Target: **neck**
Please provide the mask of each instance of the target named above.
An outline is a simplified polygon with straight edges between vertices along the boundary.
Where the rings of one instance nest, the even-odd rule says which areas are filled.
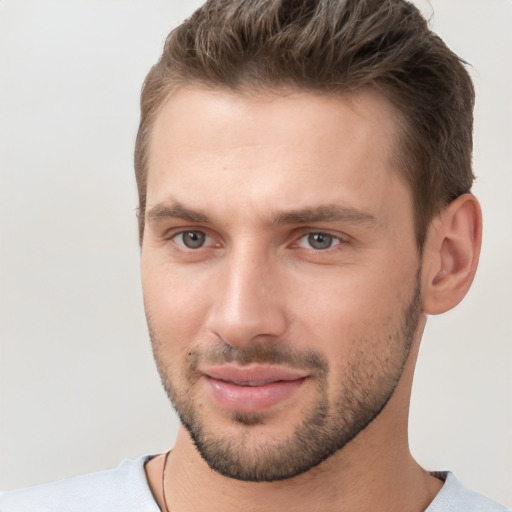
[[[378,450],[373,454],[367,453],[355,463],[349,452],[359,451],[354,440],[352,448],[346,448],[315,468],[299,476],[281,481],[256,483],[238,481],[223,476],[211,470],[196,452],[194,447],[184,446],[188,434],[180,433],[175,447],[169,458],[166,476],[166,498],[171,512],[237,512],[241,510],[250,510],[254,512],[292,510],[299,512],[324,511],[370,512],[375,510],[412,511],[424,511],[440,489],[442,484],[427,473],[406,453],[397,458],[397,453],[387,455]]]
[[[426,509],[443,484],[425,472],[411,456],[408,445],[407,430],[407,421],[412,378],[418,347],[415,342],[400,381],[392,397],[380,415],[364,430],[342,449],[316,467],[296,477],[274,482],[245,482],[225,477],[210,469],[197,451],[189,435],[182,427],[178,435],[176,443],[167,461],[165,491],[169,508],[174,512],[237,512],[244,509],[253,512],[292,510],[299,512],[323,511],[352,512],[367,512],[377,510],[409,511],[420,512]],[[146,468],[149,482],[158,501],[162,506],[161,479],[163,472],[163,456],[151,461]]]

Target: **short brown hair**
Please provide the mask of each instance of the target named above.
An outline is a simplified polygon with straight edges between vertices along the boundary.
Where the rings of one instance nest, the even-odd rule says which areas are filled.
[[[413,196],[415,229],[418,248],[422,248],[430,222],[441,209],[459,195],[469,192],[474,178],[471,165],[474,92],[472,82],[461,60],[429,29],[426,21],[415,6],[404,0],[208,0],[201,8],[168,35],[161,58],[146,77],[141,96],[141,119],[135,147],[135,168],[139,197],[139,230],[141,241],[143,236],[148,158],[148,146],[153,121],[169,94],[182,85],[191,84],[208,87],[222,87],[239,92],[289,87],[334,94],[346,94],[368,86],[378,88],[395,106],[401,114],[398,156],[399,171],[410,186]]]

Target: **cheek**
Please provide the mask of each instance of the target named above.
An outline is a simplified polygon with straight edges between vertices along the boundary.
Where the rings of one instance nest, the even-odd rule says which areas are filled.
[[[358,354],[363,353],[365,359],[371,359],[371,354],[388,357],[399,342],[405,310],[411,301],[414,289],[411,284],[414,280],[397,272],[377,273],[360,269],[353,273],[340,270],[327,278],[319,280],[308,280],[308,286],[297,286],[295,325],[293,338],[301,339],[303,343],[323,353],[333,365],[339,365],[339,371]],[[414,275],[412,268],[409,274]]]
[[[387,273],[372,274],[371,269],[360,268],[353,271],[341,268],[320,277],[304,274],[301,282],[294,284],[297,317],[304,319],[315,329],[321,331],[329,328],[341,335],[349,326],[358,325],[363,327],[379,318],[386,318],[394,311],[398,304],[403,303],[405,295],[403,286],[399,287],[396,279],[382,277]]]
[[[190,343],[200,338],[201,331],[208,308],[208,300],[205,291],[205,283],[197,279],[197,275],[179,270],[167,264],[161,264],[145,256],[142,261],[141,274],[145,309],[149,327],[154,341],[165,347],[165,352],[186,352]]]

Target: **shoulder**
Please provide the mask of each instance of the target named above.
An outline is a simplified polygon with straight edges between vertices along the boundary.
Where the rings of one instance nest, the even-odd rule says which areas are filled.
[[[156,512],[160,511],[154,500],[147,482],[144,469],[144,464],[150,457],[142,457],[135,460],[125,460],[115,469],[107,470],[58,481],[29,488],[8,492],[0,495],[0,512],[83,512],[88,511],[107,512],[128,512],[133,511]]]
[[[478,493],[465,488],[451,472],[434,472],[433,475],[444,480],[445,483],[438,494],[425,512],[510,512],[506,507]]]

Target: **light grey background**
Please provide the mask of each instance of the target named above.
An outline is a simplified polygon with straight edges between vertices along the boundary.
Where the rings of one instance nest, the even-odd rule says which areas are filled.
[[[173,444],[177,424],[154,370],[145,326],[138,273],[138,253],[135,216],[136,192],[132,169],[132,152],[138,119],[138,96],[145,73],[157,58],[168,31],[199,5],[199,1],[118,0],[0,1],[0,418],[0,489],[5,490],[117,465],[123,458],[164,451]],[[466,485],[512,506],[512,171],[512,3],[507,0],[433,0],[433,26],[455,51],[472,64],[477,96],[474,163],[478,181],[474,190],[484,206],[485,234],[481,265],[471,293],[455,311],[428,321],[413,391],[411,418],[411,450],[428,469],[453,469]],[[429,14],[432,8],[424,2],[421,7]]]

